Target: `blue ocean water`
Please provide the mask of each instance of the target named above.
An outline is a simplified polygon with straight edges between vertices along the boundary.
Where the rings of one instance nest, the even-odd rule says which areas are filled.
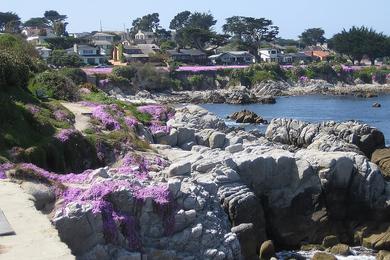
[[[292,118],[309,122],[318,122],[332,120],[336,121],[355,120],[363,122],[375,127],[382,131],[385,136],[387,146],[390,146],[390,95],[384,95],[374,98],[369,99],[349,96],[329,96],[312,95],[308,96],[277,97],[277,104],[259,104],[241,105],[219,104],[204,104],[201,106],[213,113],[222,118],[224,118],[233,113],[245,109],[252,111],[256,113],[269,121],[273,118],[281,117]],[[244,125],[246,129],[257,128],[264,133],[266,126]],[[372,105],[375,101],[379,103],[383,106],[380,108],[373,108]],[[235,125],[235,123],[227,120],[227,124]]]

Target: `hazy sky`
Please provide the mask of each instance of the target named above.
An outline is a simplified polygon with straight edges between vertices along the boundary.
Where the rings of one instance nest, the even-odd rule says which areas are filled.
[[[184,10],[205,12],[210,11],[218,21],[217,30],[224,24],[225,18],[235,15],[258,17],[264,17],[273,20],[274,24],[280,27],[280,36],[287,38],[296,38],[304,29],[314,27],[322,27],[326,32],[326,36],[329,37],[338,32],[343,28],[348,28],[354,25],[363,25],[374,28],[379,31],[390,35],[390,0],[328,0],[324,1],[306,0],[186,0],[140,0],[136,1],[128,0],[96,0],[92,1],[84,0],[0,0],[0,12],[11,11],[15,12],[21,17],[23,21],[29,18],[42,16],[45,10],[53,9],[68,15],[68,32],[78,32],[99,30],[99,24],[101,19],[104,30],[123,30],[124,25],[129,28],[132,20],[145,14],[156,12],[160,13],[161,26],[168,27],[171,19],[179,12]]]

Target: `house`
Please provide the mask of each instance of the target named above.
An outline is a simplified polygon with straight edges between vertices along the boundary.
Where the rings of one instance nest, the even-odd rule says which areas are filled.
[[[44,47],[38,46],[34,48],[38,51],[38,52],[41,57],[45,60],[47,60],[50,56],[52,52],[52,49],[51,49]]]
[[[295,53],[291,53],[289,54],[292,58],[292,63],[297,62],[295,63],[305,64],[309,63],[313,61],[313,58],[310,56],[305,54],[305,52],[299,52]],[[289,64],[291,63],[287,63],[285,64]]]
[[[106,56],[102,55],[100,52],[100,48],[98,47],[86,45],[82,45],[74,44],[74,47],[66,50],[69,53],[74,53],[78,54],[85,64],[92,65],[96,65],[105,64],[107,60]]]
[[[117,61],[121,59],[121,55],[124,55],[123,56],[127,62],[149,62],[150,58],[150,54],[151,56],[161,49],[155,44],[143,44],[131,45],[126,41],[122,43],[122,47],[116,46],[113,52],[113,58],[116,62]]]
[[[114,45],[114,39],[115,35],[110,34],[102,32],[97,32],[99,33],[95,33],[92,37],[92,43],[100,49],[100,53],[103,55],[110,55],[113,49]]]
[[[258,50],[258,54],[260,58],[261,61],[266,62],[279,62],[280,55],[278,55],[280,52],[281,51],[275,48],[263,48]]]
[[[327,58],[331,55],[331,51],[328,48],[327,44],[318,44],[315,46],[308,46],[304,49],[304,53],[309,56],[310,56],[315,59],[322,61],[327,60]]]
[[[154,32],[144,32],[140,30],[139,30],[137,34],[135,34],[134,38],[134,42],[137,44],[151,44],[156,42],[156,37]]]
[[[175,61],[184,63],[201,64],[207,64],[208,62],[208,58],[206,54],[202,51],[197,49],[179,49],[175,50],[167,50],[167,53],[170,57],[172,59]]]
[[[255,56],[251,54],[247,51],[226,51],[228,52],[224,52],[210,56],[209,57],[213,64],[220,65],[243,65],[255,63]]]
[[[50,38],[54,38],[58,37],[56,36],[51,28],[41,28],[31,27],[27,27],[22,30],[22,35],[26,36],[26,40],[31,44],[35,46],[41,46],[46,44],[45,40]]]

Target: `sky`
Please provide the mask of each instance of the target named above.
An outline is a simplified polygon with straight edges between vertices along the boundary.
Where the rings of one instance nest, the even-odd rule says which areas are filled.
[[[189,0],[136,0],[96,0],[92,1],[82,0],[0,0],[0,12],[12,11],[18,14],[24,21],[30,18],[43,16],[44,10],[56,10],[60,13],[68,15],[68,32],[72,33],[76,32],[95,31],[100,29],[100,20],[104,30],[122,31],[124,27],[129,28],[132,20],[143,15],[156,12],[160,14],[160,24],[168,29],[170,20],[178,13],[184,10],[206,12],[211,12],[218,21],[215,29],[221,32],[221,27],[224,23],[226,18],[235,15],[257,17],[264,17],[273,21],[280,29],[279,37],[296,39],[305,29],[319,27],[324,29],[328,38],[345,28],[349,28],[354,25],[364,25],[375,29],[390,36],[390,0],[328,0],[324,1],[306,0]]]

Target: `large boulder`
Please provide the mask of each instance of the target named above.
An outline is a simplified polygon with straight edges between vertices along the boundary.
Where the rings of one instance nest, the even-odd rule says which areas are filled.
[[[239,112],[236,112],[230,115],[229,118],[236,121],[236,123],[245,123],[258,124],[267,123],[267,121],[262,118],[255,113],[247,110],[243,110]]]
[[[181,127],[177,129],[177,145],[180,146],[185,145],[183,144],[189,143],[195,141],[195,130],[190,128],[182,127]]]
[[[270,240],[268,240],[263,243],[262,244],[260,248],[259,257],[260,260],[269,260],[274,257],[276,257],[275,248],[273,242]]]
[[[209,142],[210,148],[214,149],[217,148],[223,148],[225,144],[226,140],[226,135],[224,133],[218,132],[213,132],[210,136],[209,138]]]
[[[21,186],[28,194],[32,195],[35,207],[39,210],[48,210],[50,209],[50,205],[54,203],[55,201],[55,193],[53,189],[47,185],[41,183],[27,182],[22,182]]]
[[[154,135],[154,139],[155,143],[160,144],[169,145],[172,147],[176,146],[178,142],[178,133],[176,129],[172,129],[169,134],[162,132],[158,133]]]
[[[390,149],[379,149],[375,151],[372,156],[371,161],[378,165],[381,169],[382,173],[387,181],[390,181]]]
[[[256,232],[254,227],[252,223],[244,223],[237,226],[233,227],[231,231],[236,234],[241,246],[241,251],[245,259],[249,259],[249,260],[258,258],[257,257],[257,253],[256,252],[258,244],[257,243],[256,239],[253,238],[256,237]]]
[[[80,204],[76,202],[68,204],[63,210],[58,210],[53,219],[53,223],[58,231],[61,240],[67,244],[74,255],[81,255],[86,253],[97,245],[105,243],[103,232],[103,223],[101,214],[93,212],[93,206],[86,204]]]
[[[314,142],[316,137],[321,134],[325,135],[334,136],[338,139],[357,146],[369,159],[373,153],[376,149],[385,148],[384,134],[377,129],[361,123],[353,121],[339,123],[332,121],[325,122],[317,124],[313,124],[293,119],[276,118],[272,120],[266,131],[266,137],[272,141],[292,145],[299,147],[307,147]],[[351,150],[353,147],[348,146],[347,148],[339,147],[335,149],[346,151]],[[341,146],[334,140],[332,140],[332,146]]]
[[[199,130],[206,129],[214,129],[223,130],[227,128],[227,127],[223,120],[219,118],[205,109],[199,106],[195,105],[187,105],[176,109],[175,117],[167,122],[167,125],[171,126],[175,128],[184,127],[191,128]]]

